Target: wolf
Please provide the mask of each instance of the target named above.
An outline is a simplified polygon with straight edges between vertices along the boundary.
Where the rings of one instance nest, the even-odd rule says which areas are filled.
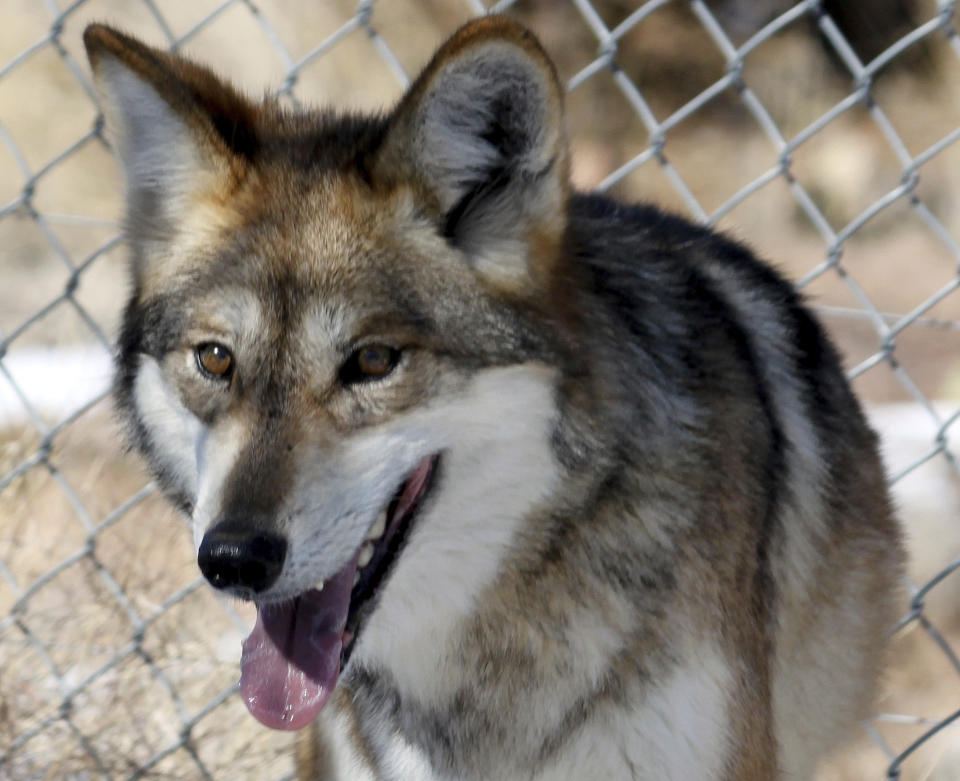
[[[242,647],[240,692],[251,714],[270,728],[301,730],[298,751],[301,778],[365,780],[517,779],[802,780],[869,709],[897,605],[904,556],[875,439],[844,377],[837,352],[791,285],[738,242],[648,205],[627,205],[571,188],[561,86],[552,62],[531,33],[509,18],[488,15],[461,28],[439,50],[392,111],[376,116],[285,109],[274,100],[252,101],[204,67],[97,24],[84,37],[112,143],[125,174],[132,289],[119,336],[115,394],[126,427],[168,496],[192,522],[200,569],[214,587],[258,606],[256,625]]]

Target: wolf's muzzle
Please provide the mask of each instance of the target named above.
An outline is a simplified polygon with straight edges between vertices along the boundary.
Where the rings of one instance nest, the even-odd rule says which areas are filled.
[[[247,593],[260,593],[268,589],[277,579],[282,569],[288,544],[284,538],[268,533],[253,533],[224,522],[210,529],[204,536],[198,552],[198,564],[203,574],[214,587],[220,589],[230,589]]]

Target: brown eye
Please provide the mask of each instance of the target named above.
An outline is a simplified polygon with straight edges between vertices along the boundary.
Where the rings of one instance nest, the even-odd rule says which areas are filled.
[[[351,355],[341,368],[340,374],[341,380],[344,384],[375,380],[385,377],[394,369],[399,361],[400,353],[398,349],[382,344],[372,344],[360,348]]]
[[[221,379],[226,379],[230,376],[233,366],[233,357],[230,351],[222,345],[215,343],[206,343],[199,346],[196,350],[197,362],[202,372],[214,378]]]

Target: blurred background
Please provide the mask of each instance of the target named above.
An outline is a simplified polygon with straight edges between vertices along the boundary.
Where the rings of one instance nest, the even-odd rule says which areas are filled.
[[[290,736],[269,732],[252,721],[235,693],[240,645],[252,618],[243,606],[221,600],[199,581],[188,527],[158,496],[114,423],[107,393],[113,341],[126,291],[124,246],[118,237],[123,183],[101,135],[101,123],[80,38],[86,23],[103,20],[213,66],[251,94],[274,94],[291,105],[329,104],[348,110],[380,111],[390,106],[440,42],[470,17],[496,9],[520,18],[540,37],[568,87],[568,121],[576,186],[605,189],[623,200],[650,200],[731,234],[777,265],[803,290],[840,346],[852,381],[879,432],[911,548],[910,587],[877,714],[819,779],[960,779],[960,632],[960,472],[960,180],[960,4],[941,0],[515,0],[412,0],[283,2],[274,0],[0,0],[0,696],[0,778],[285,778],[291,773]]]

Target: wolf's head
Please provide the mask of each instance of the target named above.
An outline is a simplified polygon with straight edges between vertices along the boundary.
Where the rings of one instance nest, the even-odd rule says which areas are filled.
[[[355,645],[358,657],[411,649],[443,643],[442,631],[468,612],[476,592],[492,581],[523,515],[532,509],[558,475],[554,441],[558,366],[572,357],[563,334],[573,315],[562,265],[568,187],[561,90],[549,60],[531,35],[507,19],[489,17],[466,26],[444,45],[390,115],[377,119],[288,112],[272,101],[254,104],[205,69],[103,26],[90,26],[84,34],[113,145],[125,172],[133,284],[119,345],[117,396],[132,433],[166,491],[192,519],[202,570],[213,586],[258,603],[261,617],[245,645],[242,689],[253,714],[271,726],[299,728],[321,709]]]

